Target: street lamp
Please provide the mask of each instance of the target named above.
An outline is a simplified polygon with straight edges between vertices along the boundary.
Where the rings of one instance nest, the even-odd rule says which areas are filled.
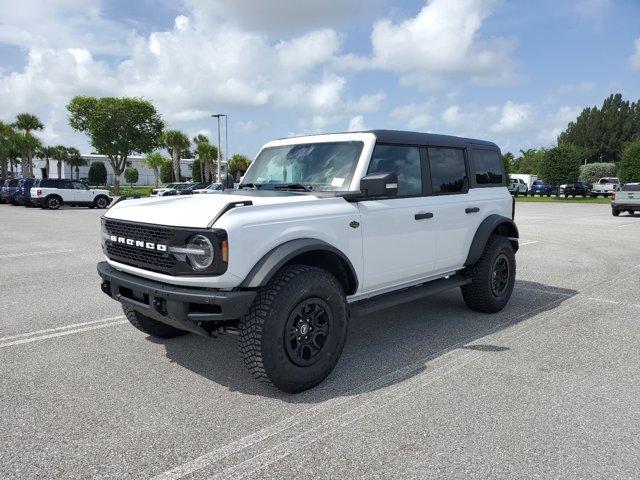
[[[217,172],[217,182],[221,182],[220,178],[221,172],[220,168],[221,162],[221,153],[220,122],[220,117],[225,117],[225,135],[227,131],[227,119],[229,117],[225,114],[214,114],[210,116],[217,118],[217,124],[218,146]],[[229,146],[227,144],[226,148]]]

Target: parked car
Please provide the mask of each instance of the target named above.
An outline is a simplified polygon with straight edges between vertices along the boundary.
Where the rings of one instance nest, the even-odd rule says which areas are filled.
[[[120,302],[131,325],[149,335],[168,339],[191,332],[207,337],[228,329],[239,332],[238,347],[247,367],[256,378],[293,394],[322,383],[336,365],[345,343],[349,316],[366,315],[451,288],[461,288],[463,299],[471,309],[491,314],[504,309],[514,288],[519,233],[513,220],[515,201],[506,188],[507,180],[498,146],[486,141],[420,133],[380,130],[281,139],[267,143],[247,171],[240,190],[156,201],[152,199],[129,199],[118,202],[102,216],[102,244],[107,260],[98,264],[102,292]]]
[[[222,184],[220,183],[216,183],[214,182],[207,186],[208,187],[193,190],[193,193],[196,194],[209,193],[222,190]]]
[[[618,216],[622,211],[627,211],[629,215],[634,215],[635,211],[640,211],[640,183],[628,183],[623,185],[619,191],[614,191],[612,194],[612,202],[611,204],[613,216]]]
[[[607,197],[619,189],[621,184],[619,178],[615,177],[605,177],[600,179],[592,185],[591,192],[591,197],[596,197],[600,195]]]
[[[153,197],[168,196],[172,196],[177,194],[176,190],[183,188],[185,188],[193,182],[173,182],[175,183],[170,183],[163,187],[156,188],[152,189],[150,196]]]
[[[194,193],[194,190],[198,189],[202,189],[208,186],[207,185],[206,183],[193,183],[188,185],[184,188],[176,190],[178,195],[190,195]]]
[[[31,188],[31,202],[44,209],[58,210],[62,205],[79,206],[85,206],[91,208],[107,208],[112,200],[109,190],[96,189],[92,189],[80,181],[75,181],[63,179],[41,179],[35,186]]]
[[[6,179],[2,187],[1,194],[2,203],[6,203],[15,204],[15,196],[16,190],[20,179]]]
[[[6,203],[13,205],[17,205],[15,197],[20,178],[8,180],[5,181],[5,186],[3,186],[3,197]]]
[[[580,181],[572,182],[567,184],[564,189],[564,196],[567,197],[571,196],[574,197],[580,195],[586,198],[587,196],[591,195],[591,185],[586,182]]]
[[[29,207],[34,205],[31,204],[31,198],[30,191],[36,182],[36,178],[22,178],[19,182],[16,189],[15,194],[15,202],[17,205],[21,205]]]
[[[519,178],[511,178],[509,182],[507,187],[510,193],[515,196],[522,194],[526,197],[528,192],[528,187],[526,183],[523,179]]]
[[[534,180],[529,193],[532,196],[539,195],[541,196],[546,195],[548,198],[552,194],[556,194],[557,190],[557,187],[549,184],[541,180]]]

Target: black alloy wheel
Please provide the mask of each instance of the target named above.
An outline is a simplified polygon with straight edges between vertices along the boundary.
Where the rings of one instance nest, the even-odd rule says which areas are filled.
[[[308,367],[318,361],[329,336],[333,319],[331,310],[325,301],[319,298],[310,298],[301,302],[293,308],[286,325],[285,346],[287,354],[292,362],[301,367]]]
[[[509,283],[510,267],[507,256],[503,253],[502,253],[495,258],[491,279],[491,288],[492,292],[495,297],[501,297],[504,293]]]

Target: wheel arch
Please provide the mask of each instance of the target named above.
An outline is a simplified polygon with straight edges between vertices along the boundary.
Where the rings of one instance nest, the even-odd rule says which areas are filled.
[[[60,201],[61,205],[64,204],[64,201],[61,195],[57,193],[49,193],[45,198],[45,203],[46,205],[50,198],[56,198]]]
[[[497,214],[493,214],[485,218],[476,231],[466,260],[464,264],[466,266],[472,265],[478,261],[482,254],[489,238],[493,234],[498,234],[509,238],[515,253],[519,247],[519,232],[514,222],[509,218]]]
[[[358,278],[352,263],[342,251],[324,241],[310,238],[305,238],[288,241],[274,248],[260,259],[251,270],[240,285],[243,288],[258,288],[266,285],[277,272],[287,265],[298,264],[313,266],[325,269],[334,275],[342,285],[346,295],[354,294],[358,288]]]

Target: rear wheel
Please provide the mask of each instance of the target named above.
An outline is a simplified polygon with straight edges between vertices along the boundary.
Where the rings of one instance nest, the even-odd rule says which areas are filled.
[[[132,325],[139,330],[151,336],[161,338],[173,338],[187,334],[188,332],[170,326],[146,316],[134,310],[130,307],[126,305],[123,305],[123,310],[127,318]]]
[[[282,269],[265,287],[261,288],[248,313],[240,322],[239,337],[239,349],[246,365],[254,377],[264,382],[270,383],[287,393],[296,393],[310,388],[322,382],[334,368],[342,352],[347,334],[347,307],[344,291],[335,277],[323,269],[302,265],[291,265]]]
[[[503,309],[509,300],[515,283],[516,267],[515,255],[510,241],[505,236],[491,235],[480,259],[468,271],[472,281],[468,284],[461,287],[463,297],[466,304],[473,310],[489,313],[494,313]]]
[[[53,196],[48,198],[47,199],[45,203],[46,207],[46,208],[51,210],[55,210],[59,209],[62,204],[62,202],[59,197]]]

